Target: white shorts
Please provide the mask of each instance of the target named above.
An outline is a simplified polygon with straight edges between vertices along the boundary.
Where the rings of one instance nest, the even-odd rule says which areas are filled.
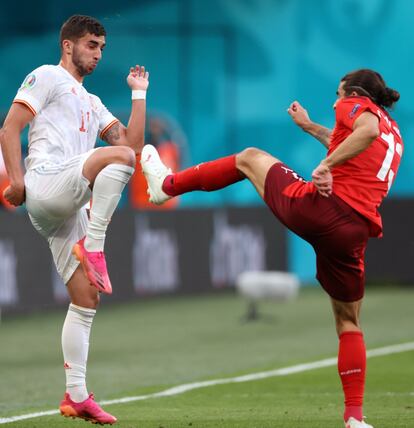
[[[82,174],[83,165],[88,158],[97,149],[93,149],[60,164],[44,164],[32,170],[27,171],[25,175],[26,199],[26,207],[33,225],[38,232],[47,239],[50,247],[57,270],[65,284],[70,280],[79,263],[71,253],[73,245],[80,239],[85,236],[88,218],[87,217],[86,205],[91,197],[90,183]]]

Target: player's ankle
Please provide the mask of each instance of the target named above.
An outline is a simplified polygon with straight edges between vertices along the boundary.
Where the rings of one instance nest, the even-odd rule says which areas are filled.
[[[162,185],[162,190],[169,196],[177,196],[174,185],[174,174],[171,174],[166,177],[165,178]]]
[[[76,403],[80,403],[86,400],[89,396],[85,386],[76,386],[74,387],[67,387],[67,391],[66,391],[69,395],[72,401]]]
[[[345,422],[349,420],[349,418],[353,417],[355,419],[359,421],[363,421],[363,409],[362,405],[360,406],[347,406],[345,407],[344,416],[344,420]]]

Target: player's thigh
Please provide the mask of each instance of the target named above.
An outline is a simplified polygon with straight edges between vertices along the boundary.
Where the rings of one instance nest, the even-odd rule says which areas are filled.
[[[91,196],[91,191],[89,187],[89,182],[86,178],[82,176],[82,168],[85,156],[75,158],[70,162],[57,166],[50,167],[40,171],[30,171],[25,175],[26,198],[26,207],[30,215],[39,222],[53,220],[57,223],[62,222],[73,214],[90,200]]]
[[[331,197],[335,210],[321,214],[326,223],[324,227],[320,227],[320,232],[311,236],[309,241],[313,246],[316,253],[317,277],[322,286],[332,299],[346,303],[358,302],[363,298],[365,285],[365,252],[369,236],[369,224],[349,206],[344,203],[340,203]]]
[[[267,175],[271,167],[276,163],[280,162],[280,160],[261,150],[256,148],[248,148],[236,155],[236,167],[241,172],[251,181],[262,198],[264,197],[265,184]]]

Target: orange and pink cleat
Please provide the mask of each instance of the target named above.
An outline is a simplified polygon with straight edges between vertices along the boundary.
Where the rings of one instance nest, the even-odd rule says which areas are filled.
[[[102,251],[96,252],[90,252],[85,249],[84,244],[85,236],[75,244],[72,250],[73,255],[75,256],[80,263],[87,278],[92,286],[96,287],[101,293],[112,294],[112,288],[107,269],[105,257],[104,253]]]
[[[108,424],[113,425],[118,420],[113,416],[105,411],[96,403],[94,399],[94,395],[91,393],[88,398],[84,401],[79,403],[73,402],[68,393],[65,393],[64,399],[60,402],[60,412],[64,417],[80,418],[95,424],[102,424],[100,425]]]

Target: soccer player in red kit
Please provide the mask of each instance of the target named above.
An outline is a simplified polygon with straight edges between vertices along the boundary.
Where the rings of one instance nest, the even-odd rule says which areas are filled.
[[[331,130],[311,121],[306,110],[296,101],[289,106],[288,112],[296,124],[324,144],[328,149],[327,155],[313,171],[311,181],[306,181],[290,168],[271,155],[256,148],[248,148],[237,154],[201,164],[183,171],[173,174],[163,165],[154,147],[149,145],[145,146],[142,152],[141,163],[148,182],[148,189],[151,203],[160,204],[172,197],[195,190],[213,191],[244,179],[249,179],[276,217],[291,230],[311,244],[315,250],[317,266],[317,278],[331,299],[339,342],[338,369],[345,398],[344,422],[346,428],[373,428],[363,421],[363,404],[366,364],[366,352],[359,317],[364,291],[364,255],[368,238],[382,236],[382,223],[378,208],[389,190],[396,175],[403,150],[403,144],[398,126],[386,110],[394,105],[399,99],[399,93],[387,87],[381,75],[372,70],[362,69],[346,74],[340,81],[335,104],[336,120],[335,128]]]

